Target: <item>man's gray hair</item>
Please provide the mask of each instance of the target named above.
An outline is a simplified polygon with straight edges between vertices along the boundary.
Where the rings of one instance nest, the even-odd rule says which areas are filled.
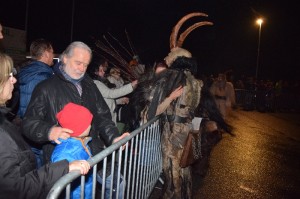
[[[77,48],[81,48],[87,50],[90,54],[92,58],[92,51],[90,47],[84,43],[79,41],[74,41],[76,42],[73,42],[66,48],[62,54],[61,54],[60,58],[62,61],[64,57],[68,57],[68,58],[73,56],[74,49]]]

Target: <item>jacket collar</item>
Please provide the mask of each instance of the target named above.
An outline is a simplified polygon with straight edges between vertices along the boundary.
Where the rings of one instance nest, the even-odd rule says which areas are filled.
[[[4,124],[3,123],[6,119],[6,115],[10,110],[10,109],[4,106],[0,106],[0,124]]]

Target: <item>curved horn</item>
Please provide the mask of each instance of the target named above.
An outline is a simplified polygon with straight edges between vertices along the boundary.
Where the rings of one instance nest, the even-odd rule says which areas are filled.
[[[187,20],[193,17],[198,16],[205,16],[207,17],[208,15],[204,13],[196,12],[197,13],[192,13],[188,14],[181,18],[178,22],[173,28],[172,32],[170,36],[170,49],[171,49],[177,46],[177,38],[178,32],[183,23]]]
[[[213,23],[212,22],[204,21],[202,22],[195,23],[195,24],[191,26],[186,30],[182,33],[181,33],[179,38],[177,42],[177,46],[180,47],[181,47],[185,39],[189,34],[192,31],[197,28],[201,26],[208,25],[213,25]]]

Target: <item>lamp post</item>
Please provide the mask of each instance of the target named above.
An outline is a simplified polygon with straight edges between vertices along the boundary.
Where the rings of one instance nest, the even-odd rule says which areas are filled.
[[[263,22],[264,21],[260,18],[256,20],[256,22],[259,26],[259,30],[258,43],[257,58],[256,68],[256,72],[255,76],[257,80],[258,77],[258,75],[259,61],[260,47],[261,33],[261,26]]]

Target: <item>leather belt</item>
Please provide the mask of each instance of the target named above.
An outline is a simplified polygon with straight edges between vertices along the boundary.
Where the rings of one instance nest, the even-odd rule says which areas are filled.
[[[187,117],[183,117],[176,115],[167,115],[167,118],[169,122],[180,123],[187,123],[188,119]]]
[[[226,100],[226,96],[223,96],[215,95],[215,98],[218,99],[222,100]]]

